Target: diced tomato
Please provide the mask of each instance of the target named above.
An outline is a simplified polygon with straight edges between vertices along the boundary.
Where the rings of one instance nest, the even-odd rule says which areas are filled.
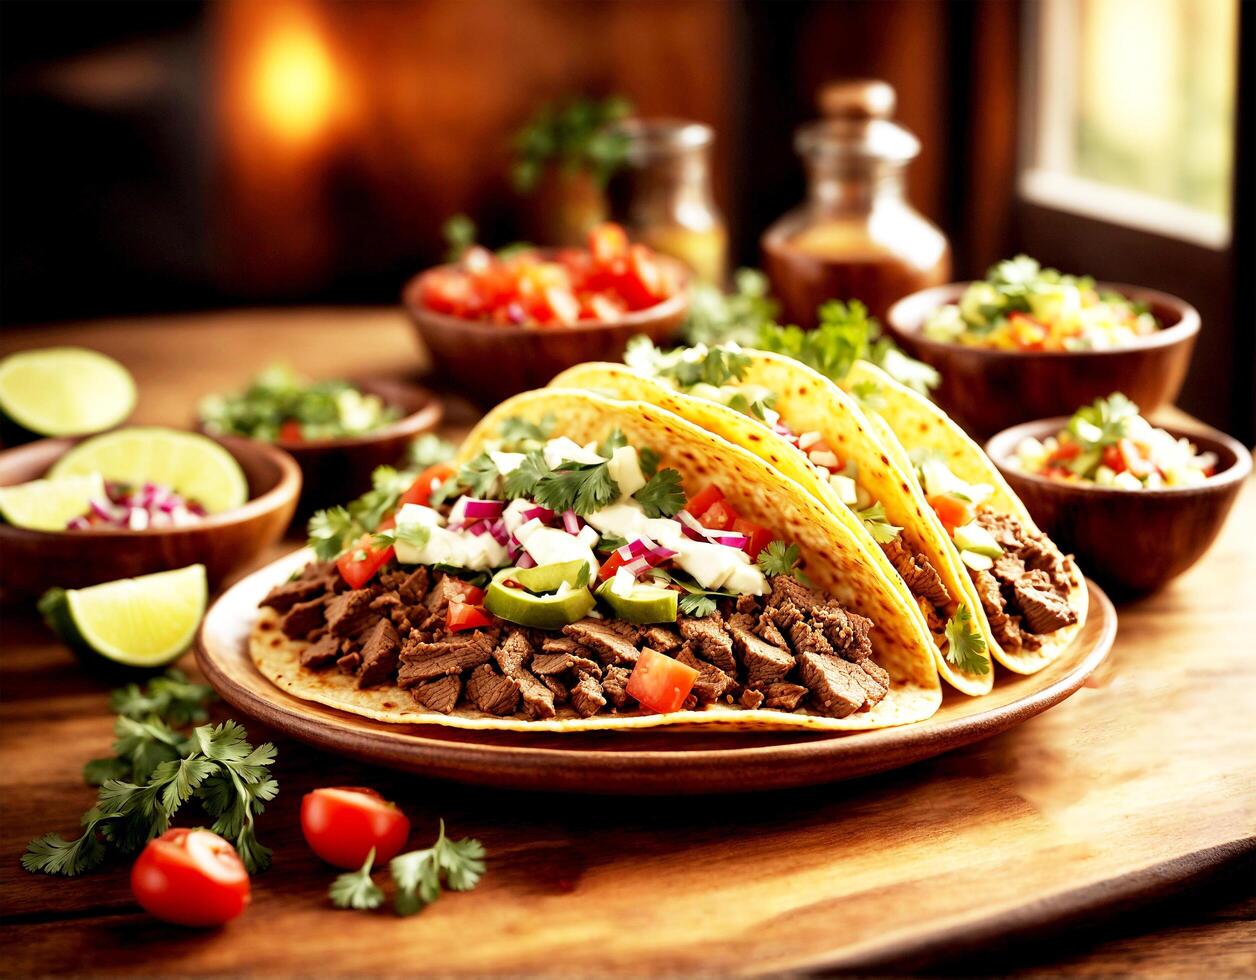
[[[1051,455],[1051,459],[1055,461],[1070,461],[1076,458],[1081,453],[1081,447],[1079,443],[1070,440],[1068,441],[1060,441],[1056,449]]]
[[[614,575],[618,568],[633,560],[632,558],[624,558],[616,549],[601,566],[598,573],[598,579],[601,581],[608,579]]]
[[[773,539],[773,535],[770,530],[749,520],[739,517],[733,522],[732,531],[749,536],[749,541],[745,549],[753,561],[759,554]]]
[[[361,588],[385,565],[393,559],[395,552],[391,546],[381,548],[373,544],[372,535],[364,535],[359,541],[337,559],[337,567],[343,579],[353,589]]]
[[[481,606],[452,600],[447,609],[446,626],[452,633],[489,625],[493,622],[492,617]]]
[[[399,498],[398,508],[408,503],[426,506],[434,489],[451,477],[455,475],[457,471],[452,465],[440,463],[428,467],[422,472],[408,490]]]
[[[714,503],[701,514],[697,516],[698,522],[709,529],[722,530],[730,530],[739,516],[732,506],[722,499]]]
[[[1110,445],[1105,447],[1102,453],[1101,458],[1102,465],[1106,466],[1117,473],[1123,472],[1127,467],[1126,461],[1120,449],[1117,445]]]
[[[570,289],[553,286],[545,288],[542,294],[542,308],[546,311],[545,320],[551,320],[560,325],[571,325],[580,319],[580,304]]]
[[[303,441],[303,435],[301,423],[294,419],[289,419],[281,424],[278,435],[280,441],[287,442],[298,442]]]
[[[613,223],[603,223],[591,229],[588,234],[588,248],[596,264],[606,266],[616,259],[624,257],[628,254],[629,244],[627,234],[621,226]]]
[[[617,290],[631,310],[643,309],[656,304],[664,297],[661,272],[651,253],[644,246],[635,244],[630,247],[628,258],[616,266],[614,271]]]
[[[956,528],[970,523],[975,517],[974,509],[970,503],[956,496],[949,494],[939,494],[927,497],[927,501],[933,508],[949,534]]]
[[[685,508],[690,514],[696,517],[704,512],[714,503],[723,499],[723,494],[716,485],[710,485],[691,498]]]
[[[698,674],[696,670],[670,657],[646,648],[641,654],[626,686],[627,693],[640,702],[643,707],[659,713],[667,713],[679,710],[690,693]]]

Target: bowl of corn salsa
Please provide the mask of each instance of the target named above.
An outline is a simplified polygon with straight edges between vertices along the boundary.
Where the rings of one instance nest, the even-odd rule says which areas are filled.
[[[984,281],[954,283],[917,292],[897,302],[887,313],[887,332],[911,356],[930,364],[942,376],[933,398],[971,434],[982,439],[1008,427],[1029,420],[1071,415],[1077,407],[1121,390],[1148,414],[1173,401],[1181,390],[1200,325],[1199,314],[1188,302],[1157,290],[1047,271],[1031,260],[1018,259],[999,264]]]

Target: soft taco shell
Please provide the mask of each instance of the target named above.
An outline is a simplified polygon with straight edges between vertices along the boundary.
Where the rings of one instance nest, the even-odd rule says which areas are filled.
[[[910,451],[929,449],[940,453],[956,476],[968,483],[985,483],[993,486],[994,492],[987,502],[994,510],[1013,516],[1029,529],[1039,530],[1025,506],[980,446],[973,440],[945,413],[930,401],[897,382],[876,366],[859,360],[840,384],[849,393],[858,385],[872,385],[861,390],[872,394],[864,403],[874,407],[867,413],[880,429],[891,456],[915,479],[915,469],[910,460]],[[1078,613],[1078,622],[1042,637],[1042,647],[1036,651],[1010,652],[1003,649],[990,634],[984,610],[977,605],[994,656],[1000,663],[1016,673],[1031,674],[1043,668],[1067,649],[1084,626],[1088,609],[1088,591],[1081,573],[1071,556],[1066,556],[1075,583],[1066,600]],[[946,542],[957,563],[961,560],[953,544],[947,537]]]
[[[275,627],[275,619],[264,609],[251,635],[250,651],[260,672],[278,686],[303,699],[388,722],[525,731],[579,731],[635,729],[671,725],[758,729],[773,728],[834,731],[864,730],[914,722],[929,718],[941,703],[941,687],[930,651],[903,596],[882,574],[863,544],[808,494],[757,457],[679,417],[648,403],[615,401],[583,392],[545,389],[516,396],[496,408],[473,431],[459,452],[462,462],[477,454],[497,433],[502,419],[518,416],[538,423],[548,414],[560,420],[556,433],[582,443],[600,439],[617,427],[634,446],[649,446],[661,453],[664,465],[678,469],[689,492],[714,482],[741,513],[798,544],[813,584],[849,608],[872,619],[875,660],[890,674],[891,687],[885,698],[870,710],[839,719],[797,712],[713,706],[701,711],[580,718],[571,713],[546,721],[496,717],[461,707],[451,716],[425,710],[395,686],[358,691],[350,675],[300,670],[298,656],[305,643],[286,641]]]
[[[795,433],[818,431],[839,456],[856,464],[860,480],[883,505],[889,522],[902,528],[902,536],[914,551],[927,557],[956,601],[972,609],[988,645],[992,642],[973,583],[961,566],[934,511],[929,507],[909,469],[903,472],[884,447],[856,401],[826,378],[798,361],[766,352],[746,350],[752,362],[739,383],[761,386],[777,394],[775,409]],[[827,479],[793,447],[764,424],[716,402],[683,394],[622,364],[599,362],[575,366],[551,381],[552,386],[590,390],[623,399],[639,399],[660,406],[757,455],[820,501],[854,535],[859,537],[881,575],[902,593],[923,637],[932,637],[925,619],[910,590],[858,518],[842,500]],[[930,638],[937,668],[945,680],[966,695],[981,695],[992,690],[993,670],[987,658],[985,672],[960,672]]]

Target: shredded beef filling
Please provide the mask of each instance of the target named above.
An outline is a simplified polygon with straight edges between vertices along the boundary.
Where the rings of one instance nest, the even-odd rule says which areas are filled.
[[[551,719],[562,706],[584,717],[611,712],[642,710],[626,689],[635,664],[645,649],[664,653],[693,668],[699,674],[685,706],[698,709],[717,703],[789,711],[802,709],[839,718],[872,707],[888,694],[889,674],[871,659],[871,621],[846,610],[787,576],[774,577],[770,596],[726,599],[716,613],[700,618],[681,616],[676,623],[640,627],[618,620],[587,618],[552,632],[502,625],[449,633],[444,621],[450,599],[463,593],[458,580],[426,570],[386,569],[375,583],[354,591],[346,588],[320,564],[270,593],[266,603],[283,614],[282,628],[288,636],[310,642],[301,654],[302,667],[313,670],[338,669],[354,676],[359,688],[395,683],[426,709],[448,714],[463,705],[491,715]],[[1023,579],[1020,599],[1029,623],[1044,623],[1061,614],[1044,577]],[[320,592],[301,583],[319,582]]]
[[[982,506],[977,511],[977,524],[991,533],[1004,552],[989,570],[969,570],[996,640],[1007,651],[1034,651],[1041,648],[1044,636],[1077,622],[1078,613],[1068,602],[1068,596],[1075,583],[1065,557],[1043,533],[1026,529],[1016,518]]]

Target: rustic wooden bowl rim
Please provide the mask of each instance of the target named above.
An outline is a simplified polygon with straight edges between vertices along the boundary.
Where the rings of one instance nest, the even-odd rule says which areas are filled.
[[[1201,321],[1199,313],[1192,305],[1173,295],[1149,288],[1116,282],[1095,282],[1098,289],[1118,292],[1127,298],[1174,310],[1178,320],[1160,328],[1155,333],[1136,338],[1133,342],[1116,348],[1097,350],[1058,351],[1054,350],[1026,351],[976,346],[926,337],[922,332],[925,316],[960,295],[974,281],[964,281],[935,286],[910,294],[894,303],[887,312],[886,323],[891,331],[910,338],[912,342],[923,348],[939,351],[962,351],[996,359],[1093,357],[1118,356],[1136,351],[1172,346],[1194,337],[1200,331]],[[922,309],[926,314],[909,316]]]
[[[223,438],[221,443],[239,463],[239,453],[255,452],[272,463],[279,469],[279,477],[274,486],[236,508],[207,516],[191,525],[136,530],[117,528],[93,528],[71,531],[44,531],[17,527],[0,522],[0,533],[19,540],[25,538],[32,541],[55,539],[82,540],[88,537],[99,539],[123,539],[173,537],[185,533],[219,529],[243,523],[280,508],[299,494],[301,483],[301,471],[295,460],[284,450],[260,441],[233,436]],[[5,451],[2,456],[22,453],[50,443],[63,443],[62,450],[54,459],[58,459],[82,438],[41,440]]]
[[[447,263],[426,269],[409,279],[402,291],[403,303],[415,319],[428,321],[451,330],[463,330],[469,333],[490,336],[551,336],[560,337],[590,335],[643,327],[647,324],[685,313],[689,306],[689,287],[691,276],[688,267],[673,257],[656,253],[657,260],[670,267],[678,278],[679,287],[674,295],[646,309],[626,313],[616,320],[607,322],[578,323],[570,326],[540,329],[534,326],[503,325],[462,318],[429,309],[421,304],[418,298],[423,280],[429,276],[452,267],[455,263]],[[559,250],[553,249],[537,249],[543,255],[551,255]]]
[[[1059,416],[1021,423],[996,433],[985,444],[986,452],[1004,474],[1062,495],[1108,497],[1127,495],[1167,498],[1220,492],[1246,479],[1252,469],[1251,452],[1231,436],[1200,423],[1197,428],[1185,428],[1169,425],[1158,426],[1178,438],[1188,438],[1204,451],[1216,453],[1221,464],[1229,454],[1230,459],[1224,468],[1200,485],[1189,486],[1130,489],[1094,485],[1089,483],[1065,483],[1010,466],[1009,460],[1017,445],[1028,436],[1039,438],[1056,433],[1067,425],[1069,417]]]

